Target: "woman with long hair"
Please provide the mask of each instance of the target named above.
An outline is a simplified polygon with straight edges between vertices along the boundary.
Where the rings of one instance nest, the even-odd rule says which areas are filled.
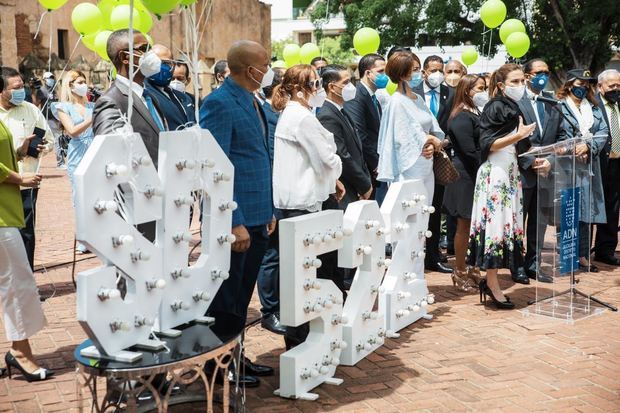
[[[385,71],[389,78],[398,85],[397,91],[392,95],[389,106],[384,110],[379,131],[378,144],[379,161],[378,168],[378,181],[391,182],[409,179],[421,179],[426,187],[428,200],[433,200],[434,190],[433,153],[441,149],[444,133],[440,128],[437,121],[425,104],[424,98],[416,94],[414,90],[422,80],[420,59],[411,51],[399,51],[390,56]]]
[[[479,124],[481,109],[489,100],[485,79],[478,75],[469,74],[462,77],[456,88],[453,108],[448,123],[448,134],[454,150],[455,156],[452,161],[460,175],[459,179],[446,187],[443,202],[443,206],[448,214],[457,218],[457,227],[454,239],[455,251],[455,266],[452,276],[453,285],[463,291],[471,291],[477,286],[481,280],[480,271],[474,267],[467,267],[465,263],[471,220],[473,198],[476,176],[480,163]]]
[[[480,133],[481,165],[478,169],[474,191],[468,253],[468,264],[486,271],[486,278],[480,281],[479,286],[481,299],[489,295],[496,307],[503,309],[512,309],[515,305],[503,293],[499,284],[497,274],[500,268],[517,269],[523,265],[523,213],[521,184],[517,161],[517,155],[526,151],[530,145],[528,137],[533,133],[536,124],[524,125],[517,102],[525,95],[525,80],[524,73],[520,66],[515,64],[504,64],[492,74],[489,88],[491,100],[485,106],[479,122]]]
[[[592,77],[589,70],[579,69],[574,69],[567,72],[567,80],[558,91],[557,98],[565,102],[562,106],[563,118],[562,132],[558,140],[572,139],[581,136],[588,139],[587,143],[582,143],[575,148],[575,154],[578,162],[591,161],[591,174],[579,174],[579,181],[578,185],[581,189],[580,203],[579,244],[579,266],[582,271],[598,272],[598,268],[589,262],[591,241],[590,226],[594,223],[607,223],[600,159],[600,155],[607,143],[609,131],[604,115],[598,106],[595,97],[593,84],[597,80]]]

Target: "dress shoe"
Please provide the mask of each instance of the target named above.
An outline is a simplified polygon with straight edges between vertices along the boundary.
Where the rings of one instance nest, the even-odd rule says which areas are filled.
[[[5,356],[5,361],[8,371],[9,378],[12,378],[13,368],[18,370],[27,381],[30,382],[42,381],[48,379],[54,375],[54,371],[43,368],[39,368],[31,373],[26,370],[13,355],[11,352],[7,352]]]
[[[596,256],[595,255],[594,260],[608,265],[619,266],[620,264],[620,259],[617,258],[613,256],[600,256],[602,257]]]
[[[543,273],[537,274],[535,270],[528,270],[530,269],[526,270],[527,277],[530,279],[536,280],[540,282],[547,283],[553,283],[554,281],[552,276],[544,274]]]
[[[254,388],[260,386],[260,381],[257,377],[250,375],[239,375],[239,387]],[[234,386],[236,383],[236,373],[232,368],[228,373],[228,380],[230,385]],[[223,383],[222,378],[222,374],[217,374],[215,381],[217,384],[222,385]]]
[[[525,270],[523,267],[519,267],[516,272],[512,272],[511,275],[512,280],[516,283],[525,284],[530,284],[529,278],[526,274]]]
[[[582,265],[580,262],[579,266],[579,270],[585,272],[598,273],[599,271],[598,267],[590,263],[590,265]]]
[[[252,362],[246,357],[244,357],[242,362],[244,365],[246,375],[255,376],[270,376],[274,375],[274,369],[271,367],[257,364]]]
[[[274,313],[263,314],[261,321],[261,326],[265,329],[276,334],[284,335],[286,331],[285,327],[280,322],[278,314]]]
[[[452,274],[453,270],[453,269],[441,262],[436,262],[438,263],[433,263],[425,264],[425,269],[431,271],[449,274]]]
[[[515,304],[511,302],[508,296],[505,296],[506,301],[500,301],[496,299],[486,282],[486,280],[482,280],[479,285],[480,297],[480,302],[486,304],[486,300],[487,294],[491,299],[496,308],[501,309],[515,309]]]
[[[446,250],[446,254],[450,256],[454,256],[455,254],[455,249],[453,245],[451,247],[449,244]]]
[[[447,255],[440,252],[439,255],[439,262],[443,263],[447,263],[448,262],[448,258]]]

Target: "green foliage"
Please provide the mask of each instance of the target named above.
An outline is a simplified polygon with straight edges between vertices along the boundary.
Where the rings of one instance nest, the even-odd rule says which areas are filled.
[[[292,38],[289,38],[277,41],[272,41],[271,44],[271,49],[272,58],[276,60],[284,60],[283,57],[283,52],[282,54],[284,47],[288,44],[293,43],[293,42]]]

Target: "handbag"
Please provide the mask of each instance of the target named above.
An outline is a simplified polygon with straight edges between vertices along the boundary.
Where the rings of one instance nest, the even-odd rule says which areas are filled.
[[[455,182],[459,179],[460,175],[454,166],[452,162],[444,150],[443,149],[434,153],[433,166],[434,173],[436,182],[443,186],[451,184]]]

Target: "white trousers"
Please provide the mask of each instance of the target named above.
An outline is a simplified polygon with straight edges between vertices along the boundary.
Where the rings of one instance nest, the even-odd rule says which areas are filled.
[[[430,206],[434,195],[434,187],[435,181],[433,167],[433,159],[427,159],[420,155],[416,162],[408,169],[402,172],[399,180],[411,180],[418,179],[422,180],[427,191],[427,198]]]
[[[0,227],[0,301],[2,305],[4,317],[4,326],[8,341],[17,341],[27,339],[42,329],[47,323],[41,304],[35,280],[29,264],[25,249],[19,230],[13,227]]]

